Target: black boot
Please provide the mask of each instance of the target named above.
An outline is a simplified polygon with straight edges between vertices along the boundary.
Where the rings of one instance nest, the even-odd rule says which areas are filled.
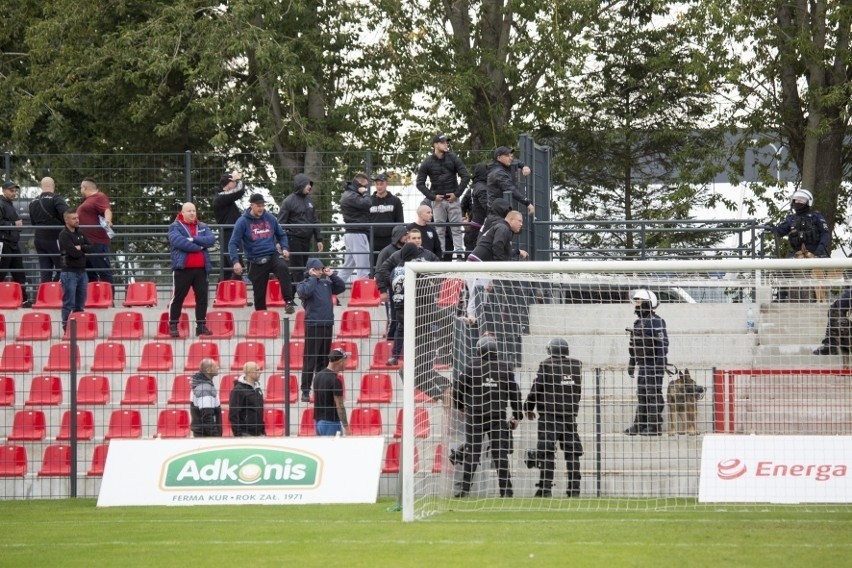
[[[198,322],[196,329],[196,336],[210,336],[214,333],[206,326],[206,322]]]
[[[169,326],[169,336],[172,338],[179,338],[180,336],[178,325],[177,323],[171,323],[170,321]]]
[[[535,485],[539,488],[534,495],[534,497],[547,498],[552,497],[552,493],[551,486],[552,488],[552,483],[544,481],[541,481]]]

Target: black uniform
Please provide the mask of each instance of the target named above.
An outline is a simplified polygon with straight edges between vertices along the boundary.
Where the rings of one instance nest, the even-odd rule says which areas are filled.
[[[2,252],[0,252],[0,281],[5,279],[6,274],[10,274],[12,281],[19,283],[22,290],[22,298],[26,307],[30,306],[26,283],[26,279],[21,252],[19,246],[21,230],[16,224],[20,218],[13,202],[4,196],[0,196],[0,236],[2,243]]]
[[[264,416],[264,403],[263,392],[259,385],[255,387],[242,380],[237,380],[230,394],[229,405],[229,418],[232,432],[235,437],[248,436],[266,436]]]
[[[663,380],[665,373],[669,343],[665,320],[651,311],[637,308],[636,313],[639,317],[635,320],[630,336],[628,373],[632,376],[636,375],[638,402],[633,424],[628,430],[629,434],[660,435],[662,428],[662,415],[665,403],[662,392]]]
[[[463,198],[461,204],[463,213],[469,214],[469,224],[466,229],[464,239],[466,251],[472,251],[476,244],[479,234],[488,212],[487,166],[483,163],[479,163],[474,166],[473,173],[473,183],[470,189]]]
[[[30,221],[34,228],[34,245],[38,258],[41,282],[58,281],[61,264],[57,240],[60,232],[65,226],[64,215],[68,210],[68,206],[64,199],[52,192],[42,192],[37,198],[30,202],[29,207]]]

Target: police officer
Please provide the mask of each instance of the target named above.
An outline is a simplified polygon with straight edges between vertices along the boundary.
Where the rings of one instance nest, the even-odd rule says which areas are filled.
[[[826,219],[820,212],[810,210],[813,203],[813,196],[811,192],[805,189],[799,189],[791,195],[791,208],[793,212],[775,229],[779,236],[787,236],[791,248],[790,257],[804,245],[806,249],[818,257],[829,257],[830,231]]]
[[[455,405],[465,415],[466,429],[466,440],[463,458],[463,470],[461,486],[454,497],[467,497],[471,489],[472,480],[479,463],[484,437],[488,436],[492,460],[496,466],[501,497],[513,497],[508,455],[512,450],[512,432],[523,417],[521,405],[520,391],[510,367],[499,359],[497,342],[490,336],[479,338],[475,351],[477,355],[459,375],[453,393]],[[506,420],[506,410],[509,405],[512,409],[511,420]]]
[[[534,410],[538,410],[537,447],[527,453],[526,466],[539,468],[539,480],[535,497],[551,497],[555,467],[555,451],[558,443],[565,456],[567,475],[567,497],[578,497],[580,493],[580,468],[579,459],[584,451],[577,432],[576,417],[581,396],[582,362],[569,357],[569,345],[563,337],[553,337],[545,348],[549,357],[540,363],[536,377],[524,404],[525,416],[530,420],[537,418]]]
[[[637,388],[638,402],[633,424],[624,431],[626,435],[660,436],[662,431],[662,414],[664,407],[662,385],[666,367],[669,342],[665,320],[654,313],[658,305],[658,299],[654,293],[646,289],[637,289],[632,294],[636,317],[632,329],[628,329],[630,336],[628,374],[637,379]]]

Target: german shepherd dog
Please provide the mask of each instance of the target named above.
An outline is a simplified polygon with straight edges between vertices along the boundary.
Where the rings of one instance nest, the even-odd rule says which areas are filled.
[[[815,269],[811,270],[811,277],[816,280],[822,280],[828,278],[837,279],[842,277],[842,271],[835,270]],[[814,286],[813,291],[814,297],[817,302],[826,302],[828,298],[828,292],[826,286]],[[809,259],[817,257],[812,252],[808,251],[804,244],[794,254],[794,259]],[[805,297],[799,300],[810,301],[810,289],[806,288],[799,288],[799,295],[801,296],[802,292],[806,292]]]
[[[691,377],[687,368],[682,371],[678,371],[678,378],[671,381],[668,386],[667,391],[668,415],[668,435],[687,433],[692,436],[699,434],[696,426],[697,414],[697,401],[703,399],[705,394],[705,388],[697,384]]]

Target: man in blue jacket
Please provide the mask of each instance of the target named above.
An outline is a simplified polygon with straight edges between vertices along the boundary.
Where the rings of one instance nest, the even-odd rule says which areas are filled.
[[[266,210],[265,199],[262,194],[256,193],[250,197],[250,206],[235,224],[233,234],[228,246],[229,254],[232,259],[237,259],[238,248],[241,244],[248,263],[248,276],[253,285],[254,306],[257,311],[266,310],[266,292],[270,273],[274,273],[280,284],[282,295],[286,303],[285,312],[290,315],[295,312],[294,297],[289,274],[289,250],[287,236],[275,217]],[[239,276],[243,274],[244,268],[238,260],[233,265],[233,272]]]
[[[196,317],[196,333],[199,337],[213,334],[206,326],[206,315],[208,304],[208,276],[211,271],[212,266],[208,249],[216,243],[216,235],[206,224],[199,221],[195,205],[189,201],[183,205],[174,222],[170,225],[168,233],[170,246],[171,266],[173,273],[173,295],[169,305],[169,333],[171,337],[179,337],[178,323],[184,301],[190,289],[194,291],[196,299],[195,313]]]

